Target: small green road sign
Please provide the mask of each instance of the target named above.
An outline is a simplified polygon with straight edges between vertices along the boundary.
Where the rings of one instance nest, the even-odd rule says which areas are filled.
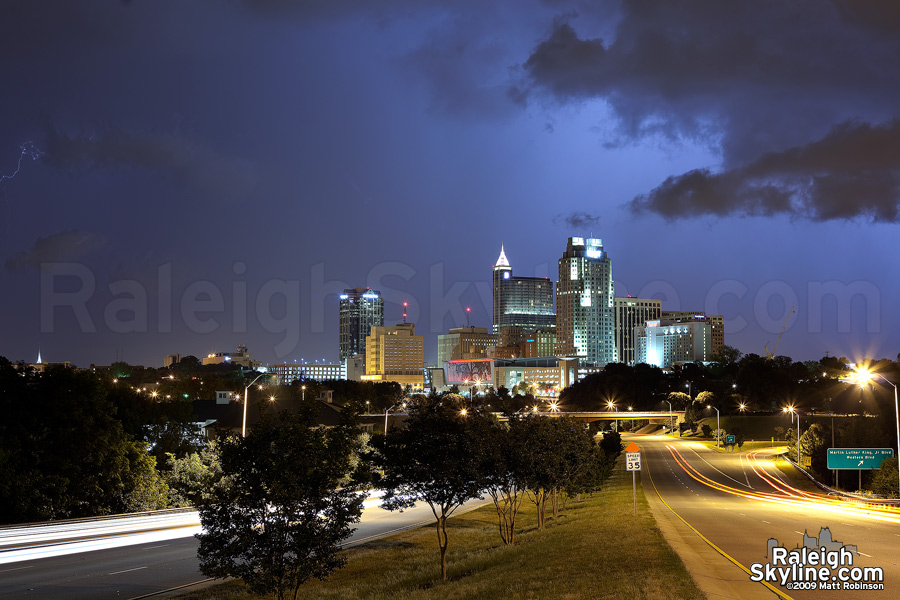
[[[735,444],[735,436],[733,435],[726,435],[725,438],[725,443],[730,445]]]
[[[887,448],[828,448],[827,463],[827,469],[854,469],[859,470],[876,469],[880,468],[882,461],[893,456],[893,449]]]

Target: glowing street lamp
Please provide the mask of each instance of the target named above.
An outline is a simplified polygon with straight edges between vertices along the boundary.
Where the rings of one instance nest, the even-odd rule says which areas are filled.
[[[799,411],[793,406],[788,406],[783,409],[784,412],[790,412],[792,416],[792,422],[793,420],[793,416],[796,412],[797,418],[797,462],[799,466],[801,464],[800,443],[800,418]]]
[[[865,369],[857,369],[855,373],[858,385],[863,386],[877,377],[894,388],[895,411],[898,445],[898,478],[900,478],[900,404],[898,404],[898,389],[897,385],[887,379],[882,375],[878,373],[873,373]]]

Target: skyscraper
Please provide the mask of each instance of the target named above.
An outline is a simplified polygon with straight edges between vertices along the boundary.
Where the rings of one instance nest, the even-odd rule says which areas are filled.
[[[635,365],[635,327],[646,325],[647,321],[659,320],[661,316],[661,300],[657,299],[637,298],[629,296],[614,298],[615,314],[615,333],[617,356],[619,362],[630,365]]]
[[[568,241],[566,250],[559,262],[559,277],[557,285],[557,319],[556,323],[557,355],[577,357],[583,362],[602,365],[617,362],[615,338],[614,291],[610,258],[604,250],[601,239],[570,237]]]
[[[500,255],[493,269],[493,298],[492,333],[499,334],[501,329],[507,327],[521,327],[523,331],[531,332],[538,329],[551,330],[555,327],[556,319],[553,306],[553,283],[549,278],[533,277],[518,277],[513,275],[502,245]]]
[[[346,289],[340,296],[339,319],[340,323],[339,344],[339,359],[342,364],[347,358],[357,354],[365,354],[366,337],[370,333],[372,326],[384,326],[384,303],[380,292],[365,288]]]

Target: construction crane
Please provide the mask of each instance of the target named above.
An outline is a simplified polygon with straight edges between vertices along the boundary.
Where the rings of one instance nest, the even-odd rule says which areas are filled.
[[[777,350],[777,348],[784,333],[791,317],[795,311],[795,306],[792,306],[788,314],[781,331],[772,350],[770,352],[767,345],[764,346],[766,358],[769,359],[773,359]]]

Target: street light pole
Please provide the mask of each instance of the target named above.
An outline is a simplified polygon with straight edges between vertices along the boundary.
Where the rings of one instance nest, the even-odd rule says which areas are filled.
[[[872,373],[862,370],[858,370],[857,375],[859,379],[859,384],[862,385],[869,379],[873,377],[877,377],[894,388],[895,412],[898,446],[898,482],[900,482],[900,404],[898,404],[898,386],[878,373]]]
[[[717,419],[716,442],[716,447],[718,450],[719,446],[719,441],[720,419],[720,413],[719,409],[708,404],[708,408],[710,408],[716,411],[717,415]]]
[[[243,414],[242,427],[242,437],[246,437],[247,406],[248,404],[248,391],[251,386],[259,379],[264,376],[264,374],[260,374],[252,381],[245,387],[244,398]]]
[[[673,431],[674,426],[672,420],[673,415],[672,406],[671,402],[667,400],[664,401],[669,405],[670,411],[670,432],[673,436],[674,438],[674,429]]]

